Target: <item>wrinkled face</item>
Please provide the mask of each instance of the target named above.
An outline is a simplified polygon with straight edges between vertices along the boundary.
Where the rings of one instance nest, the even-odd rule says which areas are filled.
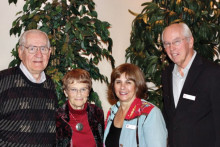
[[[22,61],[22,62],[28,70],[33,76],[37,74],[39,74],[45,69],[47,65],[49,60],[51,50],[48,54],[42,54],[40,50],[38,50],[35,54],[31,54],[29,53],[27,48],[25,48],[26,47],[35,46],[46,46],[47,48],[47,40],[46,36],[42,33],[36,32],[33,33],[28,33],[26,36],[26,43],[22,45],[26,46],[24,47],[23,46],[20,46],[18,50],[19,56]]]
[[[89,94],[88,84],[84,83],[80,83],[76,82],[72,84],[69,84],[67,89],[65,90],[64,91],[66,97],[68,97],[69,102],[73,109],[82,109],[84,108],[84,104],[87,102]]]
[[[136,87],[134,81],[130,80],[126,78],[125,73],[122,73],[120,77],[115,80],[114,85],[114,90],[116,95],[119,99],[120,102],[126,102],[130,103],[133,102],[133,101],[136,97]]]
[[[181,27],[177,24],[173,24],[165,29],[164,31],[163,38],[163,42],[165,49],[166,52],[170,59],[181,68],[185,68],[193,55],[193,37],[187,38],[184,35]],[[167,44],[167,48],[166,46]]]

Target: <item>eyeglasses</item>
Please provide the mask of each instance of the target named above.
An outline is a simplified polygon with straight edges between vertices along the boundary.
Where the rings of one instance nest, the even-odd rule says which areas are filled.
[[[88,88],[83,88],[79,89],[73,88],[69,88],[71,89],[67,89],[72,93],[74,94],[78,94],[79,91],[80,93],[81,94],[86,94],[88,92]]]
[[[28,50],[28,53],[33,54],[35,54],[40,48],[41,53],[44,54],[48,54],[50,49],[48,47],[44,46],[31,46],[27,47],[23,45],[20,45],[24,47]]]
[[[170,48],[172,43],[172,46],[178,46],[183,42],[181,41],[187,39],[185,38],[181,39],[179,39],[175,40],[170,43],[171,42],[163,42],[164,49],[165,48]]]

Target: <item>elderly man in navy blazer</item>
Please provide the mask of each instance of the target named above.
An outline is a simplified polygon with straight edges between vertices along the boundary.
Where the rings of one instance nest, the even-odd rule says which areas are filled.
[[[163,92],[164,108],[163,112],[168,131],[168,141],[169,147],[220,147],[220,66],[203,59],[193,48],[194,44],[194,39],[188,26],[184,23],[180,23],[176,24],[172,24],[164,29],[162,35],[162,39],[165,50],[170,59],[175,63],[170,65],[165,70],[162,75]]]

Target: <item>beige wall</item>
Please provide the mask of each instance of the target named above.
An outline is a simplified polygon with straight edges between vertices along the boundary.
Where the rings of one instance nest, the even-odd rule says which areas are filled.
[[[132,10],[132,11],[140,13],[142,9],[141,4],[150,0],[93,0],[96,4],[96,10],[98,14],[98,18],[103,21],[108,21],[111,25],[110,31],[110,35],[113,41],[113,56],[115,60],[115,65],[117,66],[125,62],[125,49],[129,46],[130,42],[129,43],[132,22],[135,17],[128,12],[128,9]],[[24,1],[18,0],[18,2],[15,6],[14,4],[9,5],[7,0],[2,0],[0,7],[0,16],[1,20],[0,27],[0,39],[1,49],[0,60],[1,58],[0,66],[0,70],[7,68],[10,61],[12,60],[11,53],[12,48],[14,48],[17,42],[18,38],[14,36],[10,36],[9,33],[10,28],[13,21],[16,17],[15,14],[23,8]],[[105,84],[98,82],[93,82],[93,87],[95,91],[99,94],[105,114],[105,116],[110,106],[107,100],[107,88]],[[107,61],[103,61],[103,62],[99,64],[100,72],[107,76],[109,78],[112,70],[110,65]]]

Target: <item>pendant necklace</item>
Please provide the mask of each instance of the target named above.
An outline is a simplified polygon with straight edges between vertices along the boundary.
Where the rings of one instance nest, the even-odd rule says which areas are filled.
[[[83,129],[83,124],[82,123],[77,121],[75,117],[70,113],[72,112],[69,112],[72,117],[76,122],[77,123],[75,127],[77,131],[82,131]]]

